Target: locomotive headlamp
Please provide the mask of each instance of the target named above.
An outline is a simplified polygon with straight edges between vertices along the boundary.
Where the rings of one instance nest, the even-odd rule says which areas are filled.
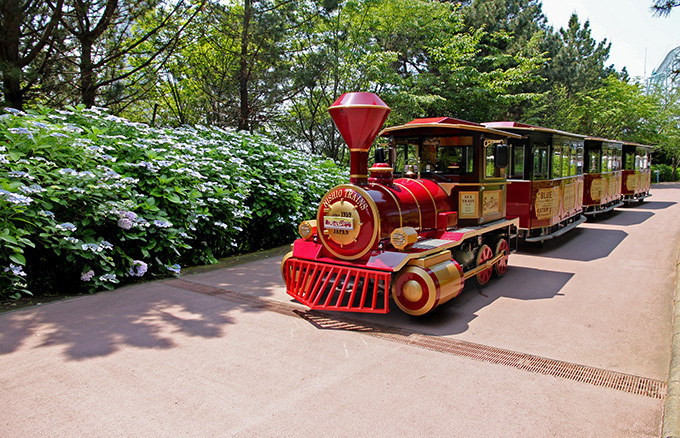
[[[394,247],[400,250],[404,249],[412,245],[417,242],[418,237],[418,233],[414,228],[410,227],[401,227],[403,228],[398,228],[391,233],[390,240]]]
[[[298,230],[300,235],[303,239],[308,240],[313,237],[317,230],[317,220],[310,220],[308,221],[304,221],[299,225]]]

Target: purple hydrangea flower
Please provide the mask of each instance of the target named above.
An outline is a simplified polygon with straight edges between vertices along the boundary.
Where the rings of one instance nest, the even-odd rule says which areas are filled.
[[[129,273],[132,277],[133,276],[141,277],[147,272],[148,266],[145,262],[138,260],[134,260],[132,263],[132,267],[130,268]]]
[[[119,227],[125,230],[129,230],[133,227],[133,222],[129,219],[126,217],[124,217],[119,219],[117,223]]]

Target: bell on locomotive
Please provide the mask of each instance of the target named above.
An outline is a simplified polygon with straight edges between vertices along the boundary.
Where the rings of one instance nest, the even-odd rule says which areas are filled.
[[[513,134],[450,118],[420,119],[379,132],[391,109],[373,93],[345,93],[329,108],[329,112],[350,150],[350,182],[333,188],[322,198],[315,219],[302,222],[299,227],[300,236],[282,262],[282,273],[289,295],[310,308],[339,311],[388,313],[391,301],[408,314],[421,316],[460,294],[467,279],[475,277],[478,283],[485,284],[494,275],[505,274],[510,248],[509,242],[516,234],[517,220],[505,217],[504,140]],[[374,165],[368,169],[369,150],[378,134],[389,139],[389,154],[377,151]],[[393,167],[401,164],[411,171],[397,176]],[[400,147],[404,156],[396,155]]]

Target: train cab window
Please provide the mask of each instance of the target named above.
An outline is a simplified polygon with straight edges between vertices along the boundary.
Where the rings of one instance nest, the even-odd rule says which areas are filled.
[[[437,156],[436,171],[439,173],[456,175],[468,173],[472,171],[473,160],[472,147],[465,147],[443,146],[438,148]]]
[[[484,147],[485,153],[485,178],[498,178],[503,177],[503,169],[496,166],[495,159],[496,143],[490,143]]]
[[[438,142],[431,142],[427,143],[423,142],[421,146],[420,151],[421,171],[426,173],[433,172],[436,170]]]
[[[540,146],[534,147],[533,154],[533,180],[541,180],[548,179],[549,175],[549,148],[546,146]]]
[[[515,179],[524,179],[524,145],[511,145],[511,157],[510,178]]]
[[[398,153],[396,154],[396,158],[393,164],[395,170],[395,174],[407,177],[412,177],[416,175],[418,170],[417,167],[418,160],[417,145],[410,143],[397,143]]]

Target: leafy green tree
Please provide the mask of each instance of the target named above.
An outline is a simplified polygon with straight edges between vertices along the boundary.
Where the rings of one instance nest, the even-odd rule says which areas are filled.
[[[309,33],[319,6],[315,2],[292,0],[288,1],[252,0],[240,4],[212,1],[206,4],[203,12],[187,30],[181,46],[170,58],[158,80],[158,97],[173,123],[199,122],[253,131],[271,123],[279,108],[299,91],[295,78],[308,69],[306,65],[293,62],[295,54],[307,51],[301,43]]]
[[[22,109],[27,94],[36,84],[47,69],[54,55],[54,31],[58,24],[61,16],[63,0],[0,0],[0,70],[2,74],[3,90],[5,105],[18,109]]]
[[[541,3],[536,0],[475,0],[463,9],[466,24],[475,28],[482,28],[487,32],[480,44],[480,71],[492,71],[500,68],[509,69],[517,69],[521,64],[521,60],[533,62],[529,80],[520,81],[507,89],[506,94],[512,98],[501,100],[490,101],[489,118],[516,120],[522,120],[525,113],[543,93],[550,89],[547,85],[547,69],[550,62],[549,53],[556,52],[554,38],[550,38],[553,32],[542,10]]]
[[[556,87],[546,101],[546,106],[540,110],[544,116],[537,124],[585,135],[646,143],[653,143],[657,140],[655,135],[657,110],[655,98],[646,94],[640,84],[619,79],[615,74],[605,79],[601,87],[570,94],[564,85]]]
[[[501,102],[520,101],[527,98],[527,93],[518,93],[519,85],[538,78],[535,74],[542,60],[533,47],[525,54],[505,55],[495,48],[487,49],[482,42],[487,35],[483,28],[466,30],[459,6],[446,2],[391,0],[371,0],[367,1],[349,1],[339,4],[338,10],[323,16],[310,47],[314,49],[296,58],[309,66],[302,93],[292,100],[283,125],[289,138],[306,139],[301,146],[324,152],[335,159],[342,159],[345,150],[325,110],[341,94],[348,91],[371,91],[377,93],[394,109],[387,124],[403,123],[417,117],[448,115],[480,121],[488,119]]]
[[[652,95],[658,103],[658,109],[657,118],[658,124],[657,128],[658,132],[657,140],[658,144],[657,149],[671,166],[673,171],[673,180],[676,180],[678,176],[678,168],[680,165],[680,90],[676,88],[668,90],[658,89],[652,90]]]
[[[294,55],[293,64],[306,66],[293,77],[299,89],[299,93],[289,101],[285,112],[278,117],[278,124],[283,130],[279,134],[282,140],[299,148],[310,150],[314,153],[322,153],[334,159],[343,161],[346,149],[327,112],[327,108],[343,93],[353,91],[373,91],[381,94],[395,84],[395,64],[399,62],[396,53],[380,45],[381,38],[372,27],[373,20],[384,11],[385,1],[379,0],[358,1],[350,0],[342,3],[324,2],[315,18],[315,27],[305,34],[300,34],[296,42],[299,48]]]
[[[603,80],[615,72],[613,65],[605,66],[612,45],[605,40],[598,42],[591,36],[590,22],[586,20],[582,27],[576,14],[571,15],[567,28],[561,28],[552,38],[557,38],[558,43],[552,45],[556,50],[548,55],[551,57],[547,78],[550,82],[564,85],[569,93],[598,88]]]
[[[200,10],[201,3],[193,7],[182,0],[177,1],[153,0],[136,1],[126,0],[96,0],[86,2],[82,0],[67,0],[67,4],[61,16],[61,24],[73,38],[73,49],[79,58],[71,61],[78,66],[78,77],[80,101],[88,107],[95,105],[97,96],[102,88],[118,84],[145,69],[175,45],[183,29]],[[162,34],[162,30],[178,19],[182,24],[175,28],[173,34]],[[150,46],[146,43],[154,39],[156,44]],[[151,24],[146,26],[149,17],[153,17]],[[193,9],[193,13],[187,13],[187,9]],[[135,62],[131,62],[131,58],[136,58]]]

